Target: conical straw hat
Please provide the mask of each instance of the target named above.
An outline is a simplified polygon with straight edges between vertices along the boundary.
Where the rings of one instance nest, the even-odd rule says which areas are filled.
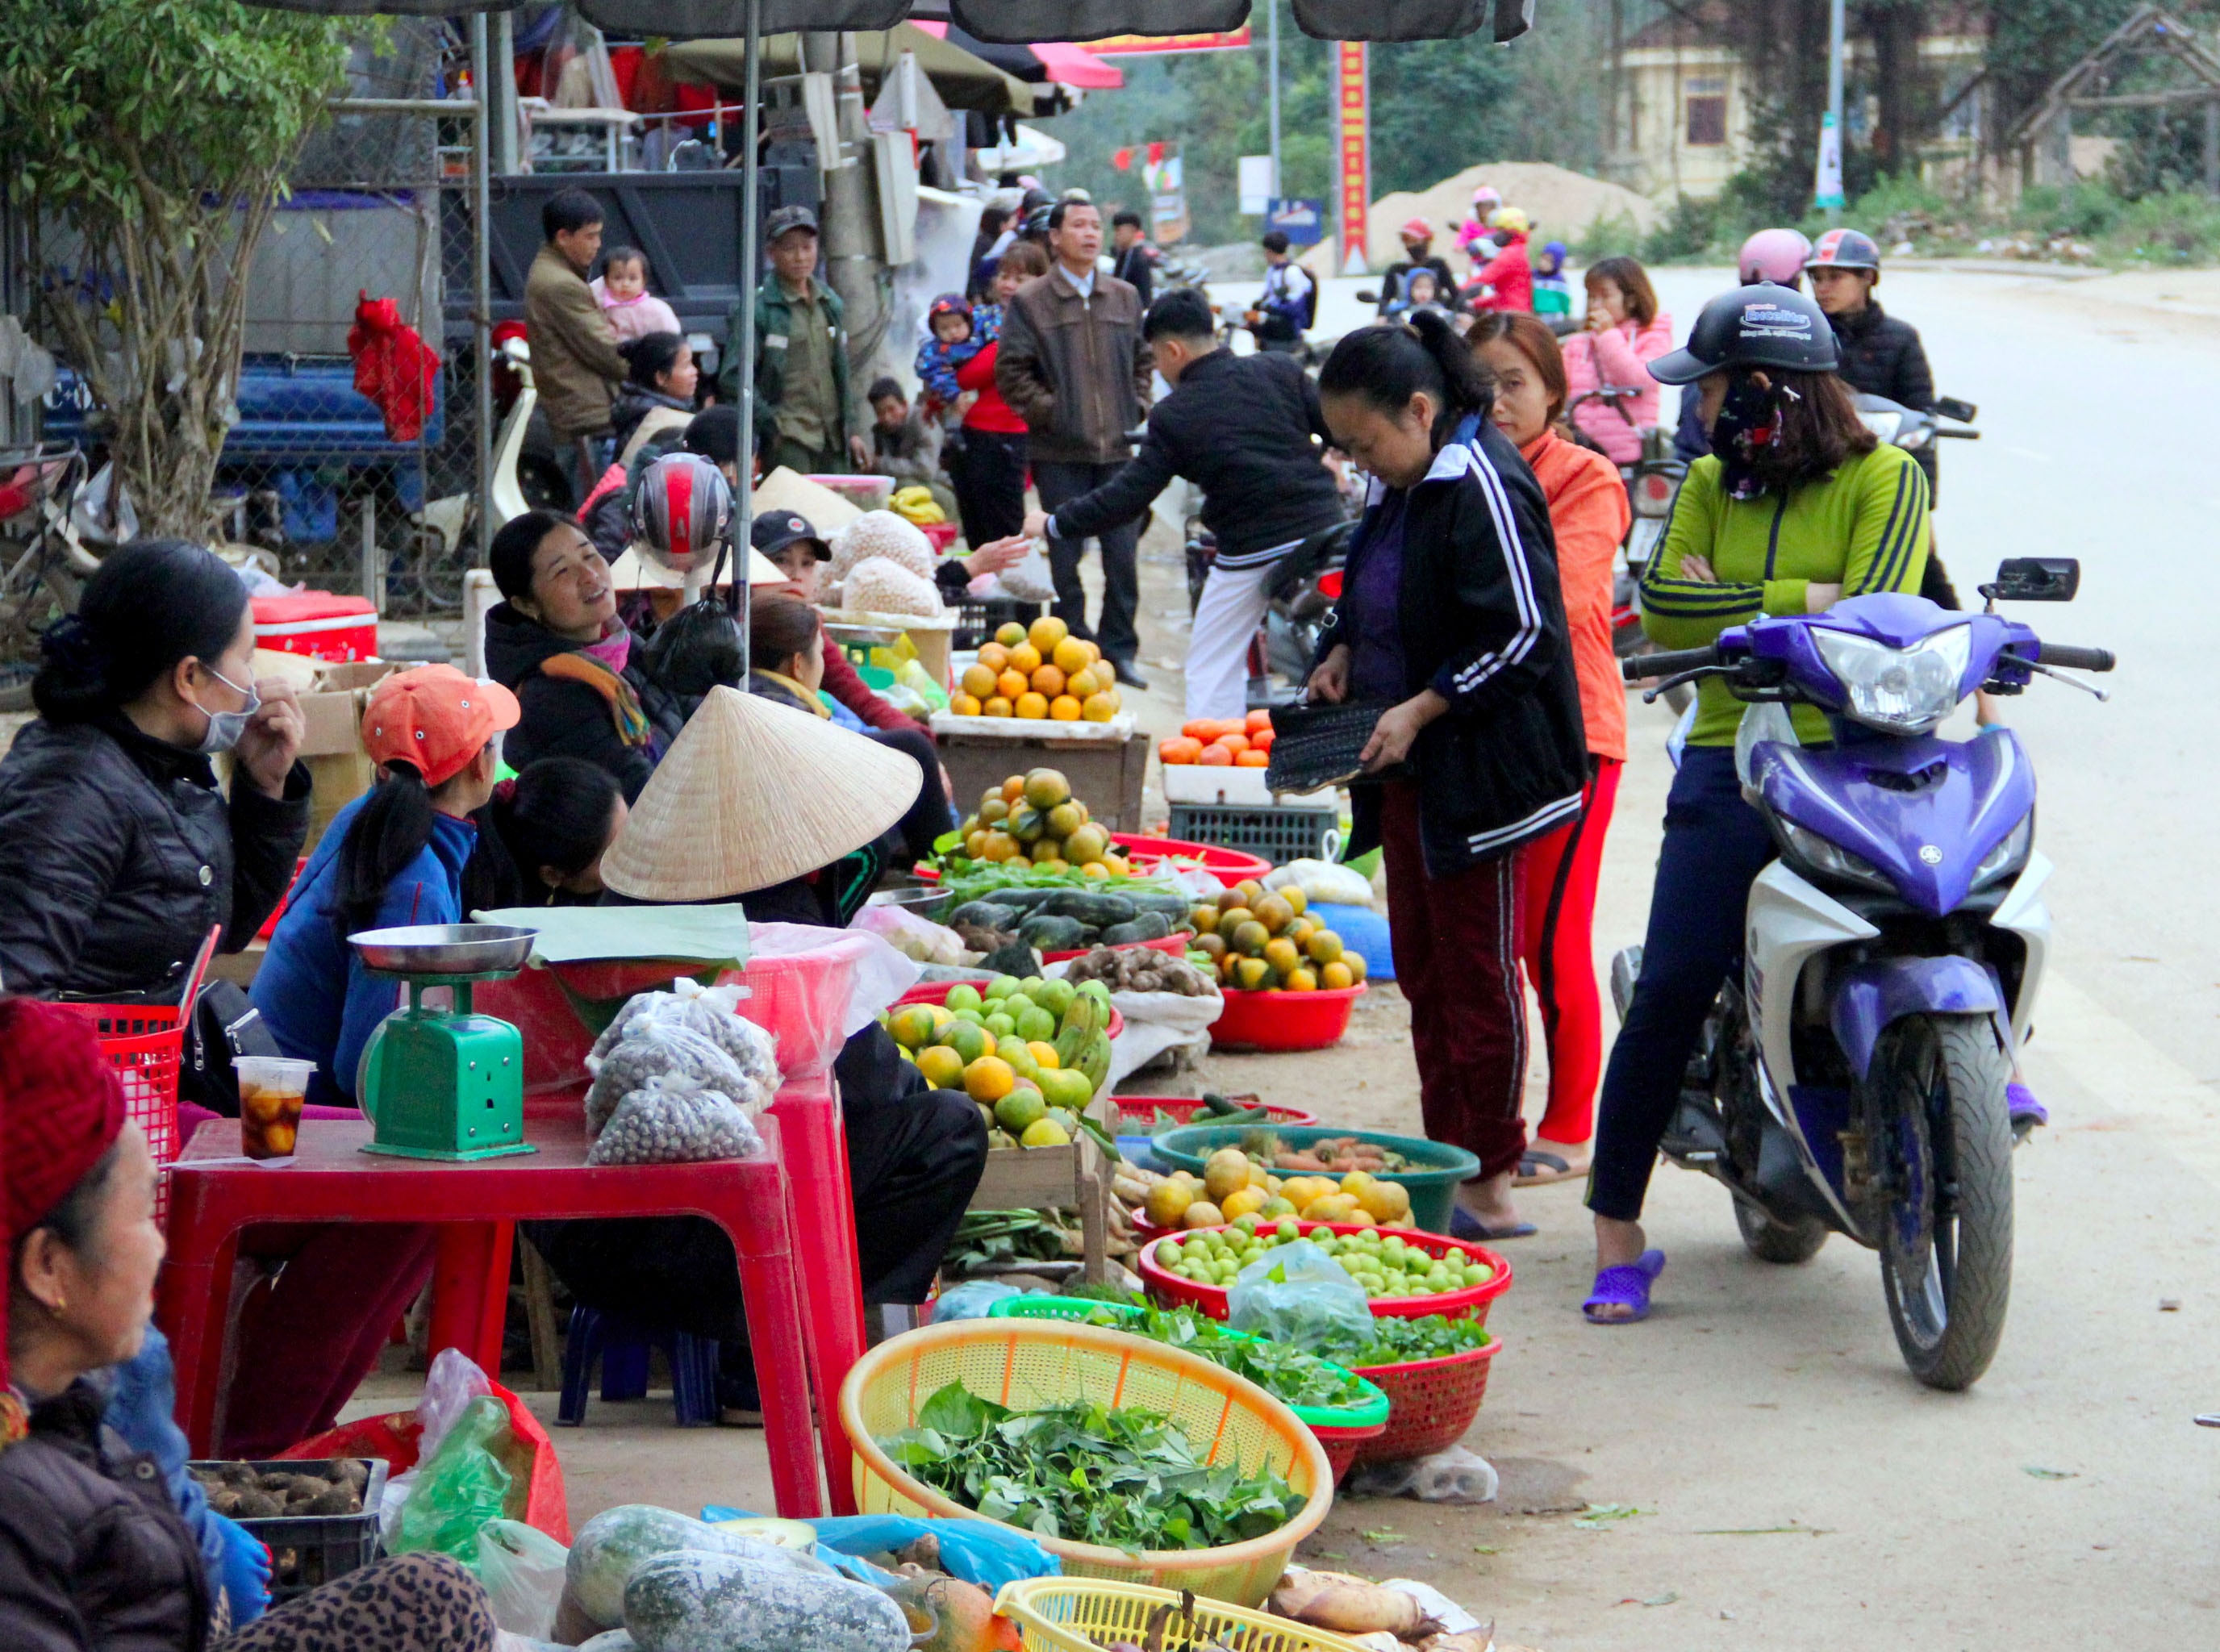
[[[923,788],[922,770],[912,757],[797,709],[721,685],[713,689],[658,766],[602,863],[603,882],[616,893],[636,900],[670,902],[714,901],[769,888],[823,867],[873,839],[901,819]]]

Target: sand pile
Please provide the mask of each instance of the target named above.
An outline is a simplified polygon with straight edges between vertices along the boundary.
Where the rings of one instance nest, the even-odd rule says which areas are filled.
[[[1470,166],[1422,192],[1395,192],[1375,200],[1369,209],[1368,261],[1375,273],[1401,256],[1399,228],[1414,215],[1427,218],[1437,229],[1435,246],[1461,273],[1467,266],[1462,253],[1450,245],[1456,228],[1469,215],[1472,190],[1485,182],[1500,190],[1506,203],[1521,207],[1534,221],[1536,244],[1556,239],[1572,242],[1598,220],[1624,216],[1645,232],[1659,220],[1662,211],[1654,202],[1624,187],[1544,162],[1502,162]],[[1338,270],[1338,252],[1329,241],[1320,250],[1325,257],[1305,257],[1307,266]]]

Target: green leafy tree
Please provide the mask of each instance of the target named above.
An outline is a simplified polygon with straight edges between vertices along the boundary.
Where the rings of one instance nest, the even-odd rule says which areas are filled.
[[[340,82],[346,56],[338,24],[220,0],[0,0],[0,185],[34,226],[44,327],[91,393],[118,473],[146,533],[199,535],[209,527],[215,464],[231,422],[243,334],[245,273],[298,151]]]

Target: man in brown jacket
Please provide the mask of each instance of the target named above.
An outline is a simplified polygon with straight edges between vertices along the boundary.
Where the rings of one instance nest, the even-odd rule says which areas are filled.
[[[614,331],[586,282],[602,241],[603,214],[600,204],[584,190],[565,190],[551,196],[541,209],[545,243],[529,268],[524,296],[527,339],[538,396],[573,479],[574,499],[584,500],[608,462],[614,401],[629,368],[617,348]]]
[[[1020,287],[1004,309],[995,371],[996,389],[1028,426],[1028,458],[1043,509],[1049,511],[1107,483],[1131,456],[1126,433],[1142,422],[1150,396],[1151,359],[1142,334],[1142,306],[1134,287],[1096,268],[1103,239],[1100,212],[1090,202],[1065,200],[1051,209],[1049,220],[1052,269]],[[1088,627],[1079,569],[1085,541],[1050,539],[1057,613],[1077,634],[1096,639],[1122,683],[1145,688],[1135,668],[1138,521],[1135,521],[1100,535],[1106,586],[1099,627]]]

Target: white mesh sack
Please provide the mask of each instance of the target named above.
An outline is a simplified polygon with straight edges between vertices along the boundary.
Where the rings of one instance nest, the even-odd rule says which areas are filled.
[[[857,565],[868,558],[881,558],[890,560],[926,581],[932,581],[937,559],[930,541],[915,525],[892,511],[878,510],[865,513],[834,534],[828,544],[832,558],[827,572],[834,582],[845,581]],[[850,600],[849,607],[863,606]]]
[[[941,614],[944,607],[935,581],[887,558],[873,557],[858,563],[848,574],[842,587],[844,608],[852,612],[930,617]]]

